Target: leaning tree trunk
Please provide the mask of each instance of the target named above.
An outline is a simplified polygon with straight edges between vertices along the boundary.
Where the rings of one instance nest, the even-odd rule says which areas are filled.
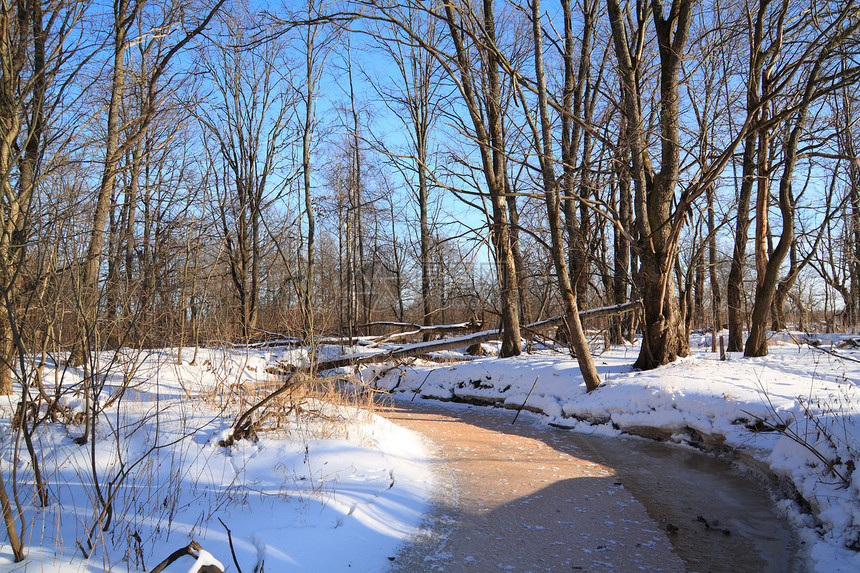
[[[541,13],[539,0],[532,0],[532,29],[535,46],[535,67],[541,128],[539,133],[530,118],[541,165],[542,177],[551,236],[551,253],[565,310],[565,321],[572,349],[576,356],[588,393],[599,387],[600,379],[593,361],[587,339],[584,334],[579,317],[575,288],[569,276],[565,261],[562,225],[560,213],[560,195],[558,183],[554,170],[555,166],[551,128],[543,61],[542,44]]]
[[[111,194],[116,180],[119,161],[119,121],[120,107],[124,96],[126,35],[138,10],[133,10],[132,16],[128,17],[129,0],[118,0],[115,4],[114,41],[112,80],[108,113],[103,172],[93,216],[93,226],[90,233],[89,243],[84,261],[78,296],[80,301],[80,323],[78,341],[70,358],[70,363],[74,365],[83,365],[89,342],[86,338],[87,333],[94,329],[98,311],[98,292],[99,270],[104,242],[104,233],[111,201]]]

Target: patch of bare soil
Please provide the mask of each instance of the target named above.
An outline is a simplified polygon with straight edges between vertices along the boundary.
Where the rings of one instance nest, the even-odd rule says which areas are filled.
[[[586,448],[557,448],[540,433],[548,431],[526,423],[510,424],[513,414],[506,418],[477,408],[451,408],[418,402],[379,409],[378,413],[396,423],[426,435],[439,448],[438,472],[441,482],[425,533],[393,560],[393,572],[451,571],[483,572],[514,571],[653,571],[684,572],[684,562],[673,552],[664,527],[651,520],[642,505],[624,488],[612,469],[598,462]]]

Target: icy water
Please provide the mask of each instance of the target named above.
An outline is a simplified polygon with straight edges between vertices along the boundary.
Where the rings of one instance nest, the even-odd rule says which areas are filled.
[[[418,403],[397,402],[404,412],[418,414],[439,414],[440,430],[430,426],[414,428],[433,437],[439,432],[451,432],[452,421],[466,425],[455,430],[470,435],[487,430],[496,433],[489,440],[486,452],[473,451],[488,465],[498,451],[522,437],[541,442],[579,464],[598,464],[606,469],[597,490],[624,489],[643,506],[654,525],[643,522],[638,526],[668,540],[686,572],[777,573],[801,572],[806,570],[798,539],[786,521],[777,513],[765,486],[736,472],[729,464],[693,450],[639,438],[610,438],[585,435],[543,425],[539,418],[523,414],[515,426],[511,424],[513,412],[482,407],[465,407],[422,401]],[[420,556],[426,551],[432,555],[434,548],[424,548],[410,565],[401,562],[395,571],[425,571],[427,564]],[[659,560],[645,562],[646,570],[678,570],[677,566]],[[620,531],[595,532],[611,544],[632,532]],[[578,543],[566,531],[552,546]],[[443,444],[443,452],[456,466],[459,453]],[[482,567],[471,561],[469,570],[478,572],[496,570],[496,566]],[[431,570],[448,571],[462,570],[449,562]],[[487,475],[479,475],[483,489],[494,487]],[[576,494],[548,489],[543,494],[569,496]],[[539,511],[536,517],[551,525],[550,515]],[[457,538],[469,530],[460,528],[451,533]],[[572,570],[592,570],[588,563]],[[509,543],[508,550],[516,553],[521,550]],[[567,480],[575,488],[582,481]],[[561,570],[551,567],[527,570]],[[601,514],[606,508],[592,508]],[[507,516],[504,520],[510,525],[512,517]],[[454,435],[452,444],[459,443]],[[607,569],[601,565],[595,571]],[[462,472],[458,478],[467,479]]]
[[[806,570],[800,554],[800,543],[785,519],[778,514],[765,487],[756,481],[738,474],[729,464],[695,451],[649,440],[633,438],[607,438],[571,435],[571,440],[587,448],[601,461],[615,470],[620,481],[646,508],[650,516],[666,529],[675,551],[685,561],[688,572],[800,572]]]

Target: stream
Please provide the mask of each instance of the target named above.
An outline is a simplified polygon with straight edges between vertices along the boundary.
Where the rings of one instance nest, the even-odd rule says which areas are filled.
[[[724,462],[694,450],[640,438],[591,436],[546,426],[538,417],[524,412],[513,426],[514,411],[419,400],[413,402],[399,401],[379,413],[393,421],[425,434],[438,447],[450,479],[431,514],[444,532],[408,546],[393,571],[616,571],[639,570],[655,571],[784,573],[806,571],[799,540],[787,522],[777,511],[766,488]],[[558,521],[556,511],[571,517]],[[566,510],[568,501],[579,514]]]
[[[746,571],[767,573],[802,572],[805,568],[799,553],[800,543],[786,520],[779,515],[766,488],[759,482],[741,474],[727,463],[691,449],[641,438],[610,438],[582,435],[573,435],[560,441],[571,440],[589,449],[601,461],[615,470],[622,483],[646,509],[650,517],[660,525],[674,531],[667,534],[677,554],[684,560],[688,571]]]

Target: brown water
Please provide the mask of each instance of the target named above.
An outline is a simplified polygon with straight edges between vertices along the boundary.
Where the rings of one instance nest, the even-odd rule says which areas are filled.
[[[755,572],[770,573],[801,572],[806,570],[800,551],[800,542],[786,520],[779,515],[766,488],[758,482],[738,473],[729,464],[692,450],[639,438],[606,438],[590,436],[570,436],[577,443],[590,449],[598,459],[615,470],[620,480],[646,508],[650,516],[662,526],[672,530],[668,535],[676,552],[681,556],[690,572]]]
[[[611,438],[588,436],[546,426],[531,416],[522,415],[516,425],[512,425],[513,412],[424,402],[414,403],[396,402],[396,412],[385,414],[393,421],[421,431],[435,441],[453,470],[454,481],[446,486],[461,491],[459,500],[446,496],[435,513],[443,518],[445,532],[406,549],[407,559],[395,565],[396,571],[491,571],[508,562],[518,570],[628,570],[680,570],[691,572],[800,572],[805,570],[796,536],[775,509],[765,487],[739,474],[728,464],[695,451],[637,438]],[[583,545],[598,537],[571,536],[571,528],[557,529],[551,513],[575,496],[586,494],[585,499],[609,501],[612,508],[633,512],[612,519],[618,528],[599,533],[608,543],[597,544],[592,550],[608,549],[599,559],[584,559],[577,552],[595,555]],[[536,528],[540,536],[521,546],[516,534],[509,541],[495,533],[485,537],[499,545],[486,548],[494,557],[486,563],[480,562],[481,550],[467,545],[471,536],[478,542],[481,530],[496,527],[503,531],[522,519],[548,526]],[[495,495],[496,477],[503,475],[499,484],[510,490],[518,473],[525,477],[515,495],[493,503],[493,511],[475,510],[471,506]],[[519,444],[519,452],[544,449],[543,460],[558,456],[555,468],[541,461],[530,463],[518,453],[501,455],[502,449],[524,438],[532,442]],[[564,547],[564,553],[551,549],[557,565],[544,561],[541,550],[526,568],[516,566],[526,553],[543,544],[551,548]],[[579,466],[591,478],[565,476],[564,465]],[[659,548],[667,539],[675,555],[659,554]],[[535,502],[557,500],[547,511]],[[478,464],[463,466],[464,458],[480,460]],[[619,487],[630,500],[621,504]],[[596,506],[591,510],[598,515],[607,507]],[[608,558],[613,551],[618,553],[614,565]],[[498,518],[498,526],[488,523]]]

